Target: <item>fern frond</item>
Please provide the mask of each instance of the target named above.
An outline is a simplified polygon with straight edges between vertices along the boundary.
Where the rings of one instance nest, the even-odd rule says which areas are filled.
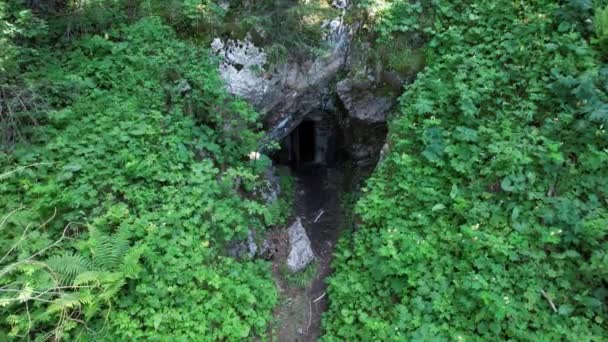
[[[96,315],[100,308],[100,305],[101,301],[97,300],[96,300],[91,303],[87,305],[84,311],[85,318],[87,321]]]
[[[594,15],[594,20],[593,18],[596,34],[598,38],[602,38],[608,35],[608,6],[603,8],[596,8]]]
[[[130,248],[130,240],[131,234],[129,230],[125,228],[120,228],[112,237],[112,242],[114,245],[114,252],[118,259],[122,259],[126,255]]]
[[[104,288],[104,290],[101,294],[97,295],[100,300],[108,301],[115,297],[116,295],[125,284],[125,281],[123,277],[119,278],[117,281]]]
[[[81,305],[88,305],[94,302],[95,300],[95,296],[90,292],[92,291],[81,291],[78,293],[78,297]]]
[[[80,274],[75,278],[72,285],[75,286],[79,286],[87,284],[89,284],[97,286],[101,285],[100,272],[96,271],[88,271]]]
[[[144,247],[140,245],[130,249],[124,256],[123,261],[119,270],[123,274],[125,278],[135,279],[137,276],[141,270],[141,266],[139,262],[142,255],[145,249]]]
[[[49,268],[50,268],[61,285],[70,285],[76,277],[81,274],[90,270],[91,268],[91,263],[84,256],[69,252],[67,252],[62,255],[58,255],[49,257],[46,262]]]
[[[81,294],[76,292],[77,293],[66,293],[62,294],[59,298],[55,299],[48,307],[45,314],[53,314],[65,310],[79,308],[81,305]]]
[[[116,254],[115,247],[111,238],[102,232],[97,228],[93,226],[89,226],[89,244],[92,255],[93,264],[97,270],[112,270],[118,265],[119,259]]]

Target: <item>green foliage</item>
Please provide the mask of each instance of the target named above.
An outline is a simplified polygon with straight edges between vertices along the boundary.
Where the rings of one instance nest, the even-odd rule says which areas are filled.
[[[263,27],[263,31],[256,29],[263,46],[270,46],[270,61],[283,60],[289,57],[299,59],[303,59],[322,54],[327,47],[323,45],[324,35],[328,33],[328,28],[323,26],[324,22],[337,18],[338,12],[332,8],[327,0],[303,1],[295,1],[276,0],[272,1],[266,1],[266,5],[256,9],[256,14],[265,17],[264,19],[269,25]]]
[[[14,37],[16,33],[16,29],[15,24],[8,20],[7,7],[6,3],[0,1],[0,46],[3,46],[3,53],[0,57],[0,72],[5,73],[9,70],[13,68],[13,64],[15,60],[15,56],[17,55],[17,48],[13,42]]]
[[[249,35],[256,45],[264,47],[270,62],[283,62],[290,58],[300,59],[320,54],[324,51],[323,36],[329,29],[322,24],[327,20],[338,16],[338,12],[330,6],[330,2],[326,0],[303,1],[299,0],[270,0],[254,1],[238,0],[227,3],[215,0],[144,0],[138,8],[142,15],[151,15],[160,16],[180,34],[207,44],[215,37],[229,37],[235,39],[243,39]]]
[[[41,239],[39,233],[45,228],[43,223],[35,230],[29,230],[30,226],[20,228],[21,236],[5,246],[10,248],[1,251],[4,256],[0,261],[0,315],[7,320],[0,325],[0,333],[3,339],[34,337],[38,339],[47,339],[52,336],[56,339],[84,334],[86,329],[85,322],[93,317],[107,315],[111,307],[111,302],[128,279],[136,279],[140,271],[139,260],[143,250],[142,246],[131,247],[128,236],[121,235],[107,236],[96,232],[97,228],[90,226],[87,240],[80,244],[67,242],[68,226],[59,239],[39,250],[34,250],[26,244],[30,241],[47,243],[45,239]],[[111,263],[107,262],[109,255],[97,254],[88,255],[86,246],[91,246],[95,249],[101,236],[104,240],[107,252],[111,252]],[[1,228],[6,229],[19,222],[17,209],[2,219]]]
[[[281,225],[286,225],[291,218],[294,210],[295,190],[295,182],[288,167],[278,166],[276,172],[279,178],[280,193],[276,201],[269,206],[269,209],[277,219],[276,224]]]
[[[293,287],[302,288],[307,288],[318,275],[318,264],[315,262],[310,264],[303,270],[299,272],[293,273],[285,266],[281,269],[282,275],[287,284]]]
[[[389,71],[393,71],[407,78],[412,77],[425,66],[425,55],[421,47],[428,38],[427,27],[432,23],[436,15],[433,5],[436,1],[383,1],[371,0],[356,2],[353,10],[349,12],[350,20],[360,24],[359,30],[354,40],[363,45],[358,49],[363,54],[362,67],[366,68],[373,67],[377,69],[381,67]]]
[[[573,12],[581,2],[571,1],[562,6],[554,1],[473,1],[467,2],[423,1],[402,3],[397,7],[430,8],[435,20],[417,28],[429,34],[426,67],[401,98],[400,113],[390,124],[389,143],[391,150],[368,183],[366,192],[355,208],[361,222],[357,231],[340,242],[328,291],[331,302],[324,319],[327,341],[350,340],[605,340],[608,336],[606,325],[606,264],[608,224],[606,107],[608,100],[604,85],[608,79],[597,52],[590,47],[585,22],[591,21],[590,10]],[[405,17],[393,17],[390,31],[400,30]]]
[[[23,76],[22,72],[32,61],[32,56],[36,53],[33,49],[21,43],[25,40],[34,39],[46,33],[46,23],[35,16],[28,10],[12,1],[8,2],[2,1],[0,5],[0,45],[2,49],[0,56],[0,150],[10,149],[17,141],[24,140],[27,136],[27,128],[39,122],[39,112],[44,106],[44,102],[37,94],[34,86]]]
[[[599,7],[595,10],[594,19],[594,23],[596,39],[592,41],[597,45],[604,55],[608,55],[608,5],[604,8]]]
[[[48,262],[59,283],[103,289],[95,292],[72,291],[58,298],[49,317],[65,317],[64,311],[79,321],[66,320],[54,325],[50,318],[29,333],[32,338],[44,339],[44,333],[56,326],[67,340],[78,337],[110,340],[153,339],[220,340],[250,339],[265,332],[277,296],[268,263],[260,261],[238,262],[225,256],[225,243],[245,236],[249,227],[260,231],[276,222],[281,213],[266,208],[253,191],[261,185],[259,165],[249,160],[248,154],[256,149],[259,137],[256,111],[226,93],[207,50],[178,39],[172,30],[155,18],[149,18],[96,35],[85,35],[57,53],[45,52],[45,63],[28,71],[24,77],[41,82],[41,95],[55,108],[47,113],[47,122],[31,129],[31,144],[20,143],[9,153],[0,154],[0,208],[6,213],[23,205],[29,210],[14,215],[0,236],[0,247],[7,249],[19,238],[23,227],[55,217],[42,228],[30,233],[19,255],[27,257],[58,239],[66,226],[69,237],[53,249]],[[17,317],[13,308],[0,313],[0,336],[16,336],[28,330],[27,309],[31,301],[25,300]],[[79,227],[89,226],[85,239],[80,238]],[[131,252],[129,240],[138,243],[137,253]]]
[[[11,0],[7,0],[10,2],[27,4],[28,8],[48,23],[48,35],[40,38],[57,42],[68,43],[75,39],[87,34],[99,34],[117,25],[134,19],[140,11],[140,0],[75,0],[53,1],[29,0],[31,1]]]
[[[424,54],[419,50],[406,47],[402,49],[393,49],[385,55],[387,62],[389,68],[403,75],[413,74],[423,69],[424,63]]]
[[[172,0],[168,1],[160,0],[144,0],[142,6],[143,12],[161,16],[166,22],[174,27],[179,32],[206,37],[208,40],[213,35],[219,34],[223,25],[226,12],[216,1],[204,0]]]

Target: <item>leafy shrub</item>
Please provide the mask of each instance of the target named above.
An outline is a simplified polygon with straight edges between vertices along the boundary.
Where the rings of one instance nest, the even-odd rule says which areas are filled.
[[[562,25],[558,4],[553,1],[473,1],[465,4],[429,1],[439,16],[431,24],[420,27],[432,36],[428,44],[428,65],[401,97],[400,114],[390,123],[389,144],[392,149],[375,173],[356,209],[361,221],[360,229],[340,242],[329,287],[330,307],[324,318],[325,340],[483,340],[494,339],[525,340],[605,340],[608,336],[606,325],[606,263],[608,230],[606,148],[606,77],[597,55],[574,25]]]
[[[18,42],[37,37],[46,33],[46,26],[45,22],[32,15],[31,11],[25,9],[21,6],[0,1],[0,45],[3,51],[0,57],[0,149],[9,149],[17,142],[26,138],[28,127],[35,125],[40,121],[39,112],[44,106],[44,102],[37,93],[34,86],[23,77],[22,72],[32,60],[33,50]]]
[[[40,18],[44,19],[48,25],[48,32],[46,36],[40,38],[57,42],[68,43],[87,34],[99,34],[109,29],[127,21],[134,19],[139,12],[140,0],[72,0],[54,1],[32,0],[28,1],[16,0],[7,0],[7,2],[27,5],[28,8]]]
[[[202,36],[208,39],[212,35],[219,33],[224,22],[225,11],[216,1],[204,0],[172,0],[168,1],[162,0],[145,0],[142,5],[142,10],[146,13],[161,16],[166,22],[174,27],[179,32],[186,33],[190,36]]]
[[[325,22],[338,17],[338,12],[325,0],[313,0],[309,1],[289,0],[235,1],[225,2],[213,0],[144,0],[138,8],[142,15],[152,15],[162,17],[167,24],[172,26],[179,34],[206,44],[216,37],[229,37],[235,39],[243,39],[249,35],[257,46],[264,47],[269,59],[269,63],[284,62],[291,58],[300,59],[320,54],[326,48],[323,37],[328,31]]]
[[[128,279],[135,279],[140,271],[139,258],[143,250],[140,246],[131,248],[128,232],[121,231],[111,235],[107,235],[94,226],[88,226],[88,239],[72,245],[68,241],[72,232],[70,226],[66,226],[60,238],[39,250],[34,248],[48,240],[42,235],[47,222],[30,231],[30,226],[20,228],[21,234],[12,245],[3,244],[7,249],[2,251],[3,256],[0,260],[0,312],[10,327],[10,332],[0,331],[5,338],[23,338],[35,336],[42,339],[52,338],[59,339],[69,336],[75,336],[86,330],[85,322],[98,315],[102,315],[101,311],[109,312],[112,301]],[[14,224],[19,222],[20,208],[3,217],[0,227],[4,229],[13,228]],[[35,244],[33,248],[27,244]]]
[[[85,329],[64,328],[65,339],[77,336],[107,340],[152,339],[229,340],[247,338],[264,333],[277,297],[268,264],[261,261],[237,262],[225,256],[225,242],[244,236],[249,228],[261,230],[276,221],[280,213],[271,211],[252,194],[260,182],[259,168],[246,156],[258,146],[258,114],[243,102],[226,94],[207,50],[179,40],[172,30],[153,17],[98,35],[86,36],[73,42],[68,49],[49,56],[44,66],[28,75],[47,82],[44,97],[57,108],[48,113],[48,123],[34,128],[32,144],[18,144],[11,153],[0,155],[3,172],[8,172],[0,184],[0,207],[5,213],[24,205],[30,214],[21,218],[21,227],[55,216],[39,233],[47,243],[58,239],[65,226],[75,222],[102,229],[103,236],[90,232],[87,236],[101,244],[101,252],[87,249],[80,241],[78,229],[69,233],[75,239],[49,256],[55,265],[69,260],[73,267],[58,270],[65,274],[65,282],[76,281],[79,273],[90,267],[114,269],[120,253],[112,251],[107,236],[127,232],[130,240],[144,247],[141,254],[141,273],[104,298],[108,312],[77,318],[86,322]],[[16,321],[4,310],[0,316],[0,334],[6,337]],[[16,229],[0,236],[0,246],[9,246],[21,233]],[[31,330],[32,338],[43,338],[43,330]],[[97,263],[98,252],[110,255]],[[82,303],[78,312],[85,310],[88,303]],[[62,93],[67,88],[74,94]]]
[[[424,64],[424,54],[420,51],[414,49],[408,48],[404,48],[406,49],[393,50],[387,54],[386,53],[388,67],[392,70],[394,70],[403,75],[414,74],[422,69]]]
[[[604,55],[608,55],[608,5],[604,8],[598,7],[595,12],[594,19],[594,23],[596,39],[592,41],[597,45]]]

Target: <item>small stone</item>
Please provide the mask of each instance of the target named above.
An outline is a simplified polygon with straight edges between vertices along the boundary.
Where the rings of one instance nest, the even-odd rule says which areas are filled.
[[[272,256],[272,252],[270,243],[268,240],[264,239],[259,249],[259,255],[265,258],[266,259],[270,259]]]
[[[382,163],[390,151],[390,148],[387,141],[383,146],[380,152],[379,162],[377,163]]]
[[[182,79],[178,82],[177,87],[177,89],[181,95],[184,95],[192,91],[192,88],[188,81],[184,79]]]

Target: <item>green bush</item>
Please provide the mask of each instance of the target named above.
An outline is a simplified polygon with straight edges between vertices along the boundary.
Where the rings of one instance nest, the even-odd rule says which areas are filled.
[[[608,5],[604,8],[598,7],[595,12],[594,18],[594,22],[595,32],[596,37],[593,41],[599,48],[600,50],[605,56],[608,55]]]
[[[607,133],[607,96],[604,85],[608,79],[596,53],[578,30],[555,14],[562,9],[555,1],[471,1],[466,4],[423,0],[423,5],[432,7],[436,21],[419,28],[430,34],[427,66],[400,99],[400,113],[390,122],[389,143],[392,149],[368,183],[366,192],[355,209],[361,220],[360,229],[340,242],[328,291],[330,306],[324,317],[325,340],[481,340],[496,339],[546,341],[553,340],[605,340],[608,336],[606,324],[608,204]]]
[[[143,246],[130,247],[129,231],[122,230],[110,235],[103,232],[95,226],[88,226],[88,239],[71,245],[67,241],[70,237],[70,226],[66,226],[61,236],[56,241],[49,243],[44,233],[45,223],[31,230],[31,224],[22,229],[22,234],[8,249],[2,248],[4,256],[0,261],[0,314],[10,326],[10,331],[0,331],[2,339],[15,338],[23,339],[34,336],[38,339],[60,339],[69,336],[69,333],[83,328],[82,323],[93,318],[109,314],[112,302],[128,279],[136,279],[141,270],[139,259],[143,251]],[[23,208],[19,208],[2,218],[0,228],[6,228],[24,217]],[[11,241],[3,238],[2,245]],[[45,243],[49,244],[43,247],[37,247]]]
[[[70,239],[40,256],[44,260],[80,260],[84,266],[65,271],[72,280],[97,260],[81,243],[94,236],[80,227],[96,227],[109,237],[121,231],[129,234],[129,242],[141,246],[141,271],[136,279],[126,279],[105,298],[104,310],[87,316],[89,300],[71,304],[67,313],[70,324],[56,324],[47,319],[28,326],[27,310],[15,311],[10,307],[0,312],[0,335],[2,339],[17,338],[25,333],[38,340],[59,326],[63,337],[69,340],[81,337],[110,340],[149,339],[230,340],[248,338],[265,333],[277,296],[268,263],[259,261],[237,262],[225,256],[225,243],[245,236],[249,228],[262,229],[275,223],[281,212],[272,212],[252,195],[260,183],[260,167],[246,156],[258,146],[258,114],[246,104],[227,95],[206,50],[177,39],[173,31],[156,19],[150,18],[98,35],[86,36],[73,42],[67,50],[45,54],[46,64],[26,76],[46,83],[43,96],[57,108],[48,113],[48,123],[33,128],[31,144],[18,144],[11,153],[1,155],[3,179],[0,185],[0,208],[5,213],[25,205],[28,215],[7,223],[0,238],[3,253],[18,240],[25,228],[51,219],[37,234],[42,237],[33,246],[41,248],[58,239],[67,225]],[[22,273],[20,282],[28,282],[33,275]],[[25,298],[20,304],[33,308],[34,303]]]

